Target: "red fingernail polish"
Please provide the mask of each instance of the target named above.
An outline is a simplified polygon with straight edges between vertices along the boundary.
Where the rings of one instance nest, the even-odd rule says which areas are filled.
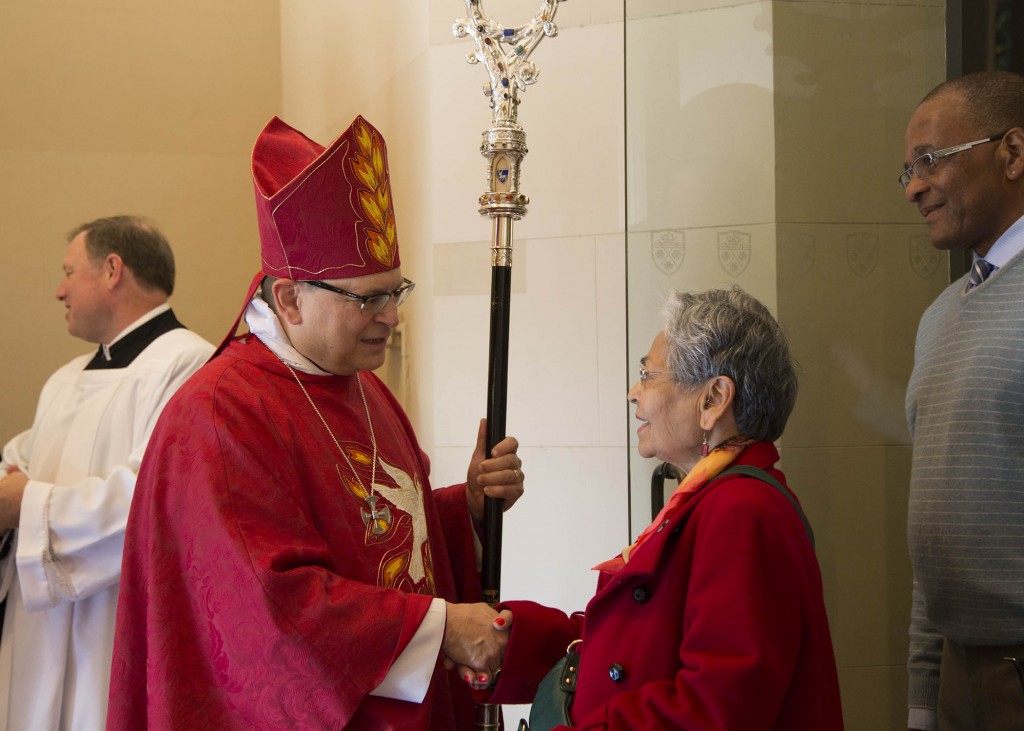
[[[494,624],[498,625],[499,626],[504,626],[506,622],[503,618],[499,617],[494,620]]]
[[[464,681],[468,683],[472,681],[472,677],[470,673],[466,673],[463,677]]]
[[[481,675],[478,677],[478,681],[482,683],[487,681],[488,679],[486,675]]]

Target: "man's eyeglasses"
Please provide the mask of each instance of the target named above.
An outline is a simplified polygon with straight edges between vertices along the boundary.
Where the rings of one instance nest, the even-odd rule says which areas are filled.
[[[986,138],[923,154],[906,167],[897,180],[902,190],[906,190],[910,183],[912,176],[920,179],[924,179],[934,174],[937,168],[938,160],[972,148],[979,145],[1001,140],[1007,132],[1003,132]]]
[[[393,291],[370,295],[360,295],[325,283],[317,280],[304,280],[306,284],[344,296],[358,302],[361,311],[376,314],[384,310],[393,298],[396,308],[404,303],[415,286],[413,282],[403,277],[402,285]]]
[[[639,371],[639,382],[642,384],[646,384],[651,377],[657,375],[663,375],[672,376],[673,374],[669,372],[653,371],[649,370],[643,365],[641,365]]]

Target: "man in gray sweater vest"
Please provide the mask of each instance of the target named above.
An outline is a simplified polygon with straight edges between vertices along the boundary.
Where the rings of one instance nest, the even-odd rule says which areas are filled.
[[[924,313],[917,334],[914,367],[906,395],[907,420],[914,440],[907,537],[915,575],[909,658],[909,728],[948,731],[1019,731],[1024,728],[1024,77],[1006,72],[981,72],[943,83],[924,98],[911,117],[905,136],[905,169],[898,182],[926,220],[932,245],[941,250],[973,250],[973,271],[949,286]]]

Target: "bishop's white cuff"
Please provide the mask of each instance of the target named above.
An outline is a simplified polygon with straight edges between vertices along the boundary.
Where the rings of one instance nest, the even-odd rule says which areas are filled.
[[[446,604],[444,599],[436,598],[431,601],[426,615],[407,646],[394,662],[382,682],[369,695],[417,703],[421,703],[427,693],[443,640],[446,621]]]

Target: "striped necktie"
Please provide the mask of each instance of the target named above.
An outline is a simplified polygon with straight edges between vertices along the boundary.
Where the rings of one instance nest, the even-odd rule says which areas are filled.
[[[974,262],[966,288],[966,292],[970,291],[988,278],[992,272],[999,268],[982,258],[978,258]]]

